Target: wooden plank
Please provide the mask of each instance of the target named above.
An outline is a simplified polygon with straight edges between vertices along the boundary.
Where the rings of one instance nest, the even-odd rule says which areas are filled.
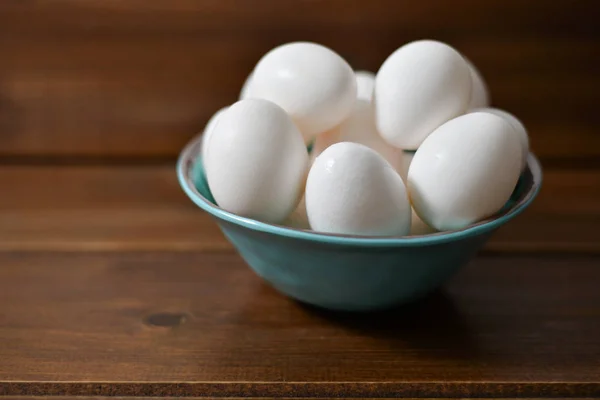
[[[544,175],[541,192],[533,203],[523,214],[498,230],[486,248],[495,251],[575,251],[600,252],[600,232],[596,228],[600,222],[600,171],[588,170],[574,172],[570,171],[547,171]]]
[[[135,400],[144,400],[155,399],[158,397],[116,396],[112,397],[98,396],[78,396],[76,400],[124,400],[128,399]],[[41,398],[46,398],[54,400],[71,400],[74,398],[69,396],[4,396],[2,400],[38,400]],[[339,397],[278,397],[279,399],[286,400],[296,399],[297,400],[313,399],[324,400],[330,400],[339,399]],[[268,397],[226,397],[226,399],[234,400],[243,399],[249,399],[260,400],[273,399]],[[413,398],[403,398],[407,400],[435,400],[449,400],[449,398],[421,398],[415,397]],[[392,398],[370,398],[362,397],[360,398],[353,398],[357,400],[373,400],[377,399],[384,400],[394,399]],[[186,396],[186,399],[208,399],[205,397],[190,397]],[[470,398],[474,400],[493,399],[488,397],[486,398]],[[567,400],[568,398],[555,397],[554,400]],[[544,399],[541,397],[533,397],[529,400],[537,400]],[[505,400],[516,400],[516,398],[501,398]],[[580,398],[580,400],[592,400],[592,398]],[[166,399],[176,399],[173,397],[160,397]]]
[[[414,305],[375,314],[333,313],[294,303],[263,284],[234,253],[189,253],[153,252],[145,253],[0,253],[0,344],[0,395],[264,396],[347,397],[485,397],[594,396],[600,392],[600,294],[598,287],[600,258],[588,256],[552,257],[479,257],[455,277],[445,289]]]
[[[17,33],[39,32],[71,35],[74,31],[86,34],[105,34],[108,29],[118,33],[168,34],[172,32],[186,34],[208,31],[227,32],[233,31],[290,30],[318,30],[327,31],[343,29],[354,29],[358,26],[367,30],[383,30],[395,28],[411,31],[425,29],[440,32],[455,31],[464,32],[476,30],[492,33],[508,33],[507,26],[517,35],[538,30],[542,33],[574,33],[569,29],[579,23],[580,28],[576,33],[584,34],[595,31],[595,0],[559,1],[544,5],[534,1],[507,0],[501,1],[491,1],[484,7],[476,0],[458,0],[452,7],[443,0],[435,0],[422,4],[399,5],[393,0],[375,0],[366,4],[358,0],[319,0],[294,4],[292,13],[289,6],[273,0],[258,0],[249,5],[245,0],[207,0],[200,2],[189,0],[131,0],[124,2],[117,0],[91,0],[84,2],[76,0],[44,0],[33,2],[6,2],[0,10],[6,30]],[[23,20],[30,21],[30,27],[19,23]]]
[[[173,250],[206,249],[210,250],[229,249],[229,245],[209,216],[193,205],[185,196],[177,183],[174,166],[149,167],[8,167],[0,168],[0,187],[12,188],[0,198],[0,243],[1,250],[51,250],[78,251],[105,250],[109,251],[162,249]]]
[[[109,397],[101,396],[79,396],[76,400],[124,400],[128,399],[135,400],[143,400],[156,399],[156,397],[140,397],[130,396],[132,397],[120,396]],[[4,396],[2,400],[38,400],[41,398],[46,398],[54,400],[72,400],[74,397],[66,396]],[[330,400],[339,399],[339,397],[278,397],[279,399],[286,400],[294,399],[299,400],[311,399]],[[271,398],[265,397],[225,397],[227,399],[235,400],[242,399],[266,400]],[[384,400],[393,398],[368,398],[363,397],[354,399],[359,400],[372,400],[377,399]],[[433,400],[435,398],[406,398],[406,400]],[[186,399],[206,399],[206,397],[186,397]],[[493,399],[488,397],[486,398],[470,398],[474,400]],[[569,398],[562,398],[552,398],[555,400],[566,400]],[[540,397],[533,398],[529,400],[538,400],[543,399]],[[449,398],[436,398],[438,400],[449,400]],[[505,400],[514,400],[517,398],[502,398]],[[580,400],[592,400],[592,398],[580,398]],[[174,397],[161,397],[165,399],[174,399]]]
[[[597,103],[598,65],[592,57],[600,35],[594,17],[595,1],[580,1],[575,3],[504,1],[463,1],[461,6],[442,1],[416,3],[409,6],[395,1],[368,2],[354,1],[331,2],[315,1],[298,3],[290,13],[287,5],[274,1],[249,2],[241,1],[145,1],[119,2],[66,0],[62,1],[10,2],[0,3],[0,46],[4,52],[0,68],[0,156],[18,155],[174,157],[188,139],[197,132],[217,109],[236,100],[241,84],[261,55],[276,45],[292,40],[314,40],[335,48],[357,68],[376,70],[388,54],[405,42],[425,37],[449,41],[471,59],[487,78],[494,103],[520,116],[531,131],[533,149],[543,158],[561,156],[600,157],[600,140],[595,133],[600,122],[593,106]]]
[[[195,206],[183,193],[176,182],[174,166],[122,166],[118,167],[72,166],[53,167],[43,166],[0,166],[0,187],[6,188],[0,199],[0,251],[30,250],[65,251],[121,251],[164,250],[177,251],[200,250],[222,250],[231,248],[210,216]],[[531,207],[497,232],[485,249],[496,252],[539,251],[600,252],[600,173],[596,170],[550,171],[545,173],[542,191]]]

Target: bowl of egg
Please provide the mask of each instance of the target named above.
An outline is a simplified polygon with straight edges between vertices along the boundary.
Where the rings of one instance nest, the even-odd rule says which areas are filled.
[[[201,134],[194,138],[181,153],[177,167],[178,178],[186,195],[212,218],[252,270],[281,293],[298,301],[333,310],[366,311],[390,307],[417,300],[436,290],[475,256],[495,231],[522,212],[534,200],[541,187],[542,175],[539,162],[529,150],[528,134],[522,123],[510,112],[490,107],[487,86],[474,65],[450,45],[434,40],[420,40],[401,46],[387,58],[376,73],[355,70],[335,51],[314,42],[293,42],[276,47],[263,56],[245,82],[239,100],[215,113]]]

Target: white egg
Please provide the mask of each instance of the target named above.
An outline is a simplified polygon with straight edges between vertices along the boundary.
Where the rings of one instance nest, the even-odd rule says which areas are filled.
[[[318,135],[315,139],[313,147],[311,153],[311,162],[315,162],[314,161],[318,155],[319,155],[330,146],[334,144],[339,142],[340,134],[340,127],[339,125],[325,132]]]
[[[490,102],[489,96],[489,92],[486,84],[481,74],[477,68],[469,60],[465,58],[465,60],[469,67],[472,81],[470,100],[469,104],[468,109],[480,108],[483,107],[488,107]]]
[[[411,236],[418,235],[427,235],[431,233],[437,232],[436,230],[425,223],[419,216],[415,211],[415,209],[411,206],[410,232]],[[410,164],[412,160],[415,155],[415,151],[404,151],[402,155],[402,164],[398,172],[403,181],[405,185],[408,185],[408,171],[410,168]]]
[[[377,236],[407,235],[410,231],[411,217],[411,210],[404,183],[395,170],[375,151],[364,145],[348,142],[340,142],[329,147],[317,157],[308,175],[305,197],[308,217],[311,228],[316,231],[341,234]]]
[[[281,224],[292,228],[301,229],[310,229],[310,225],[308,219],[306,208],[305,196],[303,195],[298,205],[294,210]]]
[[[360,99],[365,100],[370,102],[372,100],[374,87],[375,83],[375,74],[368,71],[364,71],[360,70],[355,72],[356,81],[357,85],[357,98]]]
[[[302,192],[308,165],[308,154],[300,132],[285,111],[274,103],[260,99],[246,99],[234,103],[220,116],[210,139],[205,166],[208,184],[217,203],[220,207],[232,213],[266,222],[278,223],[284,220],[297,205]]]
[[[438,128],[424,141],[415,154],[408,173],[408,188],[414,209],[424,222],[438,230],[453,230],[462,228],[497,213],[509,199],[517,183],[520,173],[521,145],[511,125],[502,118],[489,113],[478,112],[461,116],[450,121]]]
[[[361,144],[369,147],[377,152],[382,156],[398,171],[402,170],[403,160],[403,151],[387,143],[378,133],[375,125],[373,105],[369,101],[362,99],[357,99],[353,110],[349,117],[345,120],[337,127],[317,137],[313,151],[316,156],[334,143],[345,142],[352,142]]]
[[[488,112],[494,114],[503,118],[510,123],[513,128],[518,135],[521,145],[522,151],[521,164],[521,172],[525,169],[527,165],[527,159],[529,152],[529,140],[528,133],[525,127],[519,119],[518,119],[512,114],[506,111],[496,108],[483,108],[471,110],[473,112]]]
[[[404,151],[402,157],[402,162],[401,166],[398,171],[400,175],[405,183],[406,185],[408,174],[409,168],[415,153],[414,151]]]
[[[356,82],[354,71],[342,57],[328,48],[318,44],[307,42],[294,42],[277,47],[265,54],[255,67],[250,88],[253,97],[267,99],[281,106],[292,118],[303,134],[306,142],[310,141],[313,137],[334,127],[343,121],[351,112],[356,96]]]
[[[251,95],[250,90],[253,73],[250,73],[244,82],[241,90],[239,96],[239,100],[242,100],[251,97]]]
[[[213,129],[217,122],[220,117],[228,107],[223,107],[216,112],[209,120],[206,125],[202,135],[201,148],[201,153],[203,164],[207,156],[208,143],[212,134]]]
[[[411,217],[411,222],[410,235],[412,236],[421,235],[425,235],[437,232],[436,230],[425,223],[412,208],[412,212]]]
[[[418,215],[414,210],[414,209],[411,205],[411,224],[410,235],[424,235],[433,233],[438,231],[426,224]],[[411,151],[404,151],[402,158],[402,163],[398,171],[406,186],[407,185],[408,173],[412,160],[414,156],[415,152]]]
[[[429,40],[420,40],[402,46],[388,57],[379,70],[376,77],[374,95],[376,122],[378,130],[384,139],[394,146],[407,150],[415,150],[431,132],[447,121],[464,113],[470,100],[471,82],[470,70],[464,58],[453,48],[441,42]]]
[[[426,224],[418,215],[414,210],[414,209],[411,205],[411,224],[410,235],[424,235],[433,233],[438,231]],[[402,163],[398,171],[406,186],[407,185],[408,173],[412,160],[414,156],[415,152],[411,151],[404,151],[402,157]]]

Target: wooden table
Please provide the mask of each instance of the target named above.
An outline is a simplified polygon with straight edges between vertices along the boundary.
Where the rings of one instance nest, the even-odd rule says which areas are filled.
[[[240,397],[600,397],[600,203],[599,32],[596,2],[442,1],[408,3],[389,1],[276,2],[160,1],[66,0],[0,3],[0,343],[0,395],[17,398],[41,396]],[[487,78],[494,103],[519,115],[529,128],[533,151],[540,156],[545,172],[542,193],[527,211],[498,232],[478,257],[438,292],[418,304],[375,314],[332,313],[299,304],[276,293],[250,271],[208,216],[191,204],[177,185],[173,164],[178,151],[218,108],[235,100],[243,80],[260,55],[278,43],[297,39],[317,40],[336,49],[358,68],[375,70],[388,53],[404,42],[427,36],[450,42],[472,59]]]

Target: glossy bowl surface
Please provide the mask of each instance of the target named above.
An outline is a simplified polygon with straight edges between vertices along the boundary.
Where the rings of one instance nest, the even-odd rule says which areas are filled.
[[[302,302],[329,309],[351,311],[364,311],[385,308],[413,301],[435,290],[464,265],[468,263],[497,229],[522,212],[536,197],[541,187],[542,175],[540,164],[533,154],[529,155],[527,168],[523,173],[511,198],[497,215],[461,230],[420,236],[400,237],[369,237],[326,234],[265,223],[230,213],[216,206],[206,181],[200,157],[201,139],[197,136],[181,153],[177,167],[178,178],[184,191],[194,203],[213,217],[224,234],[254,272],[282,293]]]

